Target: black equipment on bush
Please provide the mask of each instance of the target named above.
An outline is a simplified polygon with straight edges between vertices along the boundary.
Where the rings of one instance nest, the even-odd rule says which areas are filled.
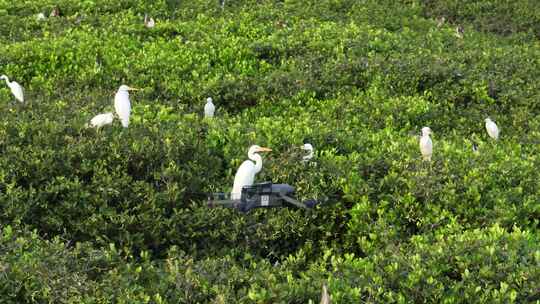
[[[211,207],[220,206],[228,208],[235,208],[242,212],[247,212],[254,208],[286,207],[286,205],[291,205],[303,209],[310,209],[316,206],[319,202],[313,199],[305,201],[304,203],[297,201],[293,196],[295,191],[294,187],[287,184],[272,184],[270,181],[249,186],[243,186],[241,194],[241,198],[233,200],[228,193],[213,193],[208,199],[208,205]]]

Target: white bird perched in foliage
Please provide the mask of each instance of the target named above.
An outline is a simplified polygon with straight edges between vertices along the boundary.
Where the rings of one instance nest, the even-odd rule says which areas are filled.
[[[457,26],[455,30],[455,35],[456,37],[461,39],[463,38],[463,34],[464,32],[463,27],[459,26]]]
[[[49,17],[59,17],[60,15],[60,9],[57,7],[55,7],[51,12]]]
[[[145,14],[144,23],[145,27],[149,28],[153,28],[155,26],[155,22],[153,18],[148,18],[148,16],[149,15]]]
[[[113,122],[114,115],[110,112],[107,113],[99,114],[93,117],[90,121],[90,127],[100,128]]]
[[[207,98],[207,102],[204,107],[204,111],[205,117],[212,118],[214,115],[215,111],[215,107],[212,101],[212,99],[213,98],[209,97]]]
[[[21,85],[14,81],[11,81],[11,83],[6,75],[2,75],[1,77],[0,75],[0,80],[5,80],[7,84],[11,90],[12,93],[17,100],[21,102],[24,102],[23,90],[21,86]]]
[[[326,284],[323,284],[321,298],[320,304],[330,304],[331,302],[330,296],[327,290]]]
[[[302,148],[302,149],[307,151],[308,153],[307,155],[303,156],[303,161],[306,162],[312,159],[314,155],[314,150],[312,145],[308,143],[307,143],[300,147]]]
[[[433,147],[432,141],[430,137],[431,131],[432,130],[428,127],[423,127],[422,130],[422,135],[419,142],[420,150],[424,161],[430,161],[431,159]]]
[[[248,151],[248,158],[250,159],[243,162],[238,169],[235,176],[233,187],[231,194],[231,199],[240,199],[241,197],[242,188],[253,184],[256,174],[261,171],[262,167],[262,157],[256,153],[261,152],[269,152],[273,150],[263,147],[256,145],[252,145]],[[256,161],[253,163],[251,160]]]
[[[494,139],[497,140],[499,137],[499,130],[496,124],[495,124],[489,117],[485,119],[485,127],[489,136]]]
[[[472,149],[473,153],[478,154],[479,154],[478,144],[477,146],[477,144],[473,142],[472,145]]]
[[[39,21],[45,20],[46,18],[45,14],[43,13],[39,13],[36,15],[36,19]]]
[[[128,128],[131,109],[131,106],[129,96],[129,91],[133,90],[137,90],[139,89],[132,88],[126,85],[121,85],[118,90],[115,96],[114,100],[114,104],[115,110],[121,121],[123,127]]]

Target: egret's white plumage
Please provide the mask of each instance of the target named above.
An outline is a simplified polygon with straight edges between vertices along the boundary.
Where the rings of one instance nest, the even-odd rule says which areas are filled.
[[[43,13],[39,13],[36,15],[36,19],[39,21],[45,20],[46,18],[45,14]]]
[[[462,39],[463,37],[464,30],[463,29],[461,26],[457,26],[455,30],[455,36],[458,38]]]
[[[95,127],[99,129],[100,128],[113,122],[114,114],[109,112],[110,113],[107,113],[99,114],[93,117],[90,121],[90,127]]]
[[[153,18],[151,16],[149,19],[147,14],[145,14],[144,23],[145,27],[149,28],[153,28],[155,26],[155,22]]]
[[[323,284],[321,298],[320,304],[330,304],[331,302],[330,296],[328,292],[326,284]]]
[[[309,153],[303,157],[303,161],[306,162],[312,159],[314,155],[314,150],[312,145],[308,143],[307,143],[302,146],[302,149],[306,150]]]
[[[6,75],[1,75],[0,78],[0,80],[5,80],[12,93],[17,100],[21,102],[24,102],[23,90],[20,84],[19,84],[15,81],[11,81],[11,83]]]
[[[472,149],[473,153],[478,154],[479,152],[479,151],[478,147],[476,143],[473,143],[472,145]]]
[[[207,98],[207,102],[204,107],[204,111],[205,117],[212,118],[214,115],[215,111],[215,107],[212,101],[212,99],[213,98],[209,97]]]
[[[256,145],[254,145],[249,148],[248,152],[248,156],[249,160],[244,161],[239,167],[235,176],[233,187],[231,194],[231,199],[240,199],[241,197],[242,188],[245,186],[252,185],[254,181],[256,174],[261,171],[262,167],[262,157],[256,153],[261,152],[270,152],[271,149],[263,147]],[[251,161],[250,160],[256,161],[255,163]]]
[[[499,138],[499,130],[496,124],[495,124],[489,117],[485,119],[485,127],[487,132],[490,137],[496,140]]]
[[[431,131],[432,130],[428,127],[423,127],[422,130],[422,135],[419,142],[420,150],[423,157],[423,160],[427,161],[431,161],[433,146],[432,141],[430,137]]]
[[[55,7],[51,12],[49,17],[59,17],[60,15],[60,11],[58,7]]]
[[[115,110],[121,121],[123,127],[126,128],[128,127],[130,118],[131,106],[129,96],[129,90],[138,90],[125,85],[121,85],[116,94],[114,100],[114,104]]]

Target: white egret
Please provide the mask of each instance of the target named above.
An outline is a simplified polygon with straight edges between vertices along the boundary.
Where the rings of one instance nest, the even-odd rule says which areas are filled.
[[[145,14],[144,23],[145,27],[149,28],[153,28],[155,26],[155,22],[153,18],[148,18],[148,16],[149,15]]]
[[[312,159],[314,155],[313,149],[314,150],[312,145],[308,143],[307,143],[300,147],[302,148],[302,149],[307,151],[309,153],[303,157],[303,161],[306,162]]]
[[[497,140],[499,136],[499,130],[496,124],[495,124],[489,117],[485,119],[485,127],[489,136],[494,139]]]
[[[59,17],[60,15],[60,11],[58,7],[55,7],[51,12],[49,17]]]
[[[477,144],[475,143],[472,144],[472,149],[473,153],[478,154],[479,154],[479,150]]]
[[[139,89],[132,88],[126,85],[121,85],[118,90],[115,96],[114,100],[114,104],[115,110],[121,121],[123,127],[128,128],[131,109],[131,106],[129,96],[129,91],[136,90]]]
[[[43,13],[39,13],[36,15],[36,19],[39,21],[45,20],[46,18],[45,14]]]
[[[422,130],[422,135],[419,142],[420,150],[424,161],[429,161],[431,160],[433,147],[432,141],[430,137],[431,131],[432,130],[428,127],[423,127]]]
[[[249,160],[244,161],[239,167],[235,176],[233,187],[231,194],[231,199],[240,199],[241,197],[242,188],[245,186],[252,185],[254,181],[256,174],[261,171],[262,167],[262,157],[256,153],[261,152],[269,152],[273,150],[263,147],[256,145],[254,145],[249,148],[248,152],[248,156]],[[250,160],[256,161],[255,163],[251,161]]]
[[[213,105],[212,99],[213,98],[209,97],[207,98],[207,102],[204,107],[204,111],[205,117],[211,118],[214,116],[215,108],[214,103]]]
[[[462,39],[463,37],[464,31],[463,27],[459,26],[457,26],[455,30],[455,36],[458,38]]]
[[[330,296],[328,292],[326,284],[323,284],[321,298],[320,304],[329,304],[331,303]]]
[[[17,100],[21,102],[24,102],[23,90],[21,86],[21,85],[14,81],[11,81],[11,83],[6,75],[1,75],[0,78],[0,80],[5,80],[7,84],[11,90],[12,93]]]
[[[114,115],[110,112],[107,113],[99,114],[93,117],[90,121],[90,127],[94,127],[98,129],[113,122]]]
[[[444,16],[437,19],[437,27],[441,27],[444,23],[446,21]]]

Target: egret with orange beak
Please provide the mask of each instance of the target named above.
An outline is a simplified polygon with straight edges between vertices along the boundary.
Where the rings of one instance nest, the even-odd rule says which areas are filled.
[[[114,100],[114,104],[115,110],[117,114],[121,121],[123,128],[127,128],[129,124],[130,113],[131,111],[131,106],[129,96],[129,91],[134,91],[140,89],[132,88],[126,85],[121,85],[116,94]]]
[[[265,147],[261,147],[257,145],[254,145],[249,148],[248,153],[248,158],[251,159],[243,162],[238,169],[234,180],[233,189],[231,193],[231,199],[241,199],[241,194],[243,186],[248,186],[253,185],[254,180],[257,173],[261,171],[262,167],[262,157],[256,153],[267,152],[273,151],[270,149]],[[250,160],[256,161],[255,163],[251,161]]]

